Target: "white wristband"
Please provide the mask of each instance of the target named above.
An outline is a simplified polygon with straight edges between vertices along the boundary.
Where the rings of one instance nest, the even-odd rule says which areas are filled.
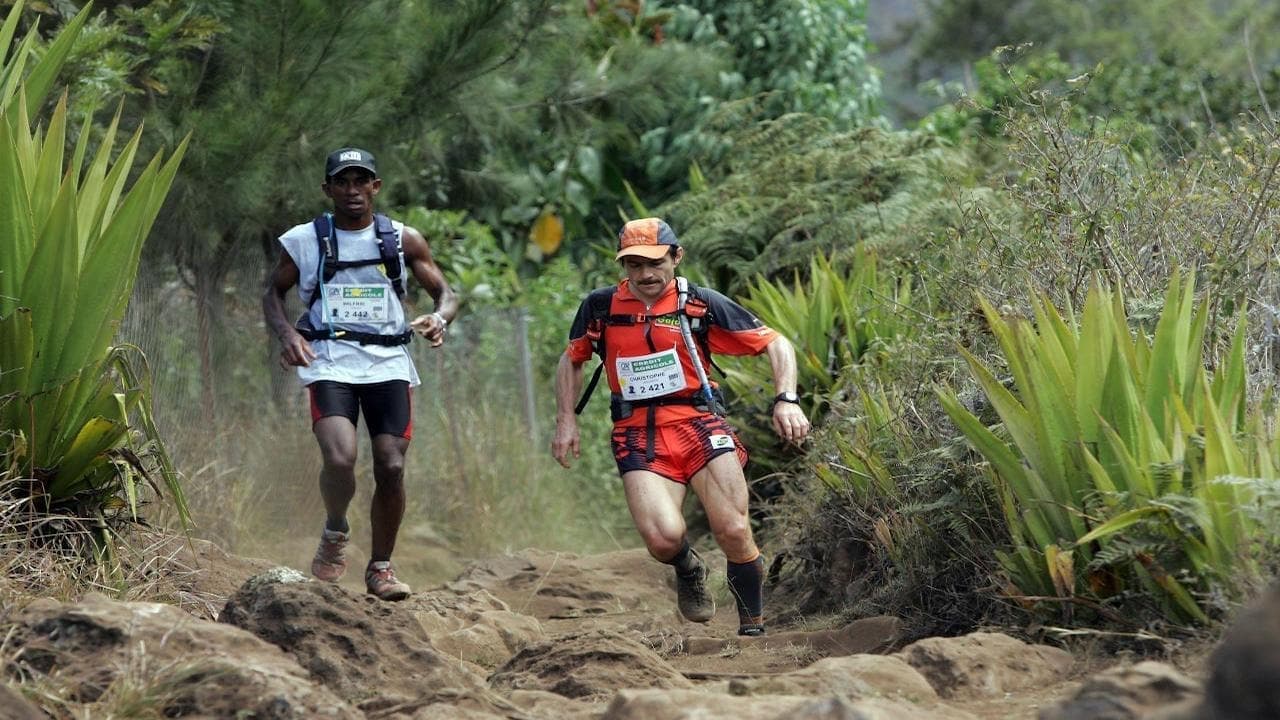
[[[442,314],[437,311],[430,314],[438,320],[442,327],[442,329],[447,329],[449,322],[448,320],[444,318]]]

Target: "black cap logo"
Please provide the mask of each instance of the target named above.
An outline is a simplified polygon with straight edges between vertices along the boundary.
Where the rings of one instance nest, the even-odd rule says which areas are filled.
[[[377,173],[375,162],[373,155],[362,149],[349,147],[336,150],[329,154],[326,160],[325,173],[326,179],[348,168],[355,167],[365,169],[376,177]]]

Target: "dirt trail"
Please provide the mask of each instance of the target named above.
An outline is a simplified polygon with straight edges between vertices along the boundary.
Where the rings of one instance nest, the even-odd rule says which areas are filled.
[[[183,608],[147,603],[118,603],[96,595],[75,604],[41,600],[12,614],[9,647],[30,677],[59,677],[67,697],[96,699],[121,677],[135,683],[138,663],[162,674],[165,692],[156,696],[165,717],[318,717],[506,720],[780,720],[1038,718],[1042,720],[1156,717],[1147,711],[1196,700],[1200,685],[1170,668],[1116,665],[1124,675],[1097,676],[1100,664],[995,633],[928,639],[902,647],[894,617],[864,618],[840,627],[772,627],[765,638],[737,638],[737,618],[720,569],[710,580],[719,605],[716,617],[705,625],[686,623],[675,610],[672,573],[640,549],[586,556],[531,550],[473,563],[451,582],[418,591],[402,603],[383,603],[364,594],[358,580],[333,585],[315,582],[299,571],[229,554],[199,541]],[[711,568],[723,568],[723,558],[707,553]]]

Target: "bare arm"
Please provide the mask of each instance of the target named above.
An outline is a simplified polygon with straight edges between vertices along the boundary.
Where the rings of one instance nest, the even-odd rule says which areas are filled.
[[[299,270],[287,252],[281,249],[277,263],[270,274],[262,300],[264,319],[268,327],[282,344],[281,359],[281,367],[298,366],[307,366],[316,356],[309,342],[298,333],[286,317],[284,301],[286,293],[299,282]]]
[[[422,234],[412,227],[404,226],[402,234],[402,246],[406,263],[416,279],[434,300],[434,312],[417,317],[409,324],[429,341],[432,348],[443,345],[447,325],[456,315],[458,307],[457,299],[431,254],[428,243]]]
[[[794,348],[787,339],[779,335],[765,348],[771,365],[775,389],[775,393],[795,392],[797,388],[797,368]],[[787,402],[775,402],[772,411],[772,423],[776,433],[785,441],[798,444],[803,441],[810,431],[810,423],[799,405]]]
[[[556,429],[552,444],[553,457],[564,467],[570,467],[569,453],[575,458],[580,457],[580,436],[574,409],[581,390],[583,378],[583,364],[573,362],[567,352],[561,355],[557,368],[555,380],[555,392],[557,408],[556,421]]]

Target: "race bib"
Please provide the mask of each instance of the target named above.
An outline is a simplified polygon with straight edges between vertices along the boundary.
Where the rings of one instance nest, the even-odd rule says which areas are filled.
[[[336,284],[325,286],[326,298],[330,323],[356,323],[379,324],[388,322],[390,314],[388,286],[379,285],[363,285]]]
[[[646,399],[670,394],[686,388],[686,380],[676,349],[672,349],[641,356],[627,357],[617,357],[616,362],[616,370],[622,397],[628,400]]]

